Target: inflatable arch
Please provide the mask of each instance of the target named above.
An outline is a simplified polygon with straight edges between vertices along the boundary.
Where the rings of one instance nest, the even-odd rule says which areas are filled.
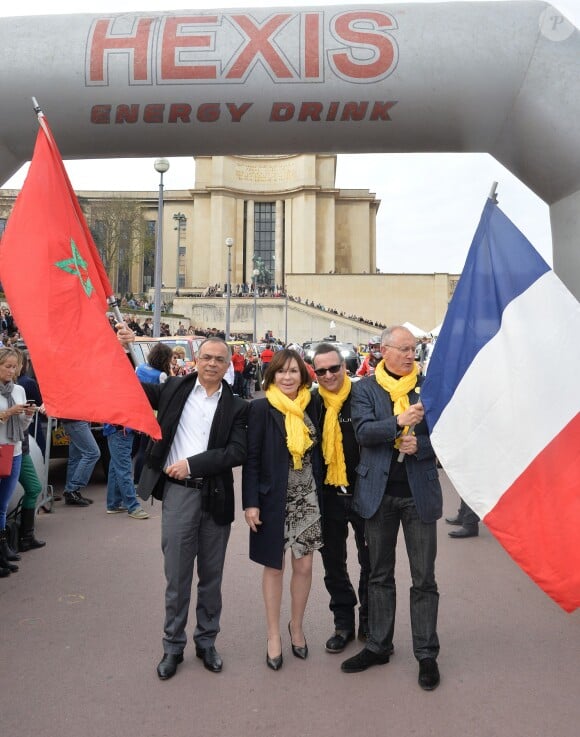
[[[459,3],[282,8],[31,17],[0,18],[0,181],[5,181],[31,154],[37,127],[30,100],[35,95],[48,116],[64,158],[218,154],[278,154],[308,152],[489,152],[550,205],[556,270],[576,296],[580,296],[580,32],[555,9],[543,2],[517,0],[513,2]]]

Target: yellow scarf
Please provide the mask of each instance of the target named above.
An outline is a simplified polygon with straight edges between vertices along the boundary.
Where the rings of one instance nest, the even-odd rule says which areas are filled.
[[[323,400],[326,410],[322,435],[322,450],[327,470],[325,483],[334,486],[347,486],[348,482],[342,438],[338,416],[344,402],[347,398],[351,390],[351,379],[345,374],[342,386],[336,394],[319,386],[319,393]]]
[[[295,400],[291,399],[274,385],[270,385],[265,393],[268,401],[274,408],[284,414],[287,446],[293,460],[293,467],[298,470],[302,468],[302,458],[305,452],[314,444],[304,420],[304,412],[310,401],[311,395],[307,387],[301,387]]]
[[[376,381],[384,390],[388,392],[393,403],[393,411],[394,415],[398,415],[408,409],[410,405],[408,394],[416,386],[417,382],[418,368],[416,363],[413,364],[413,369],[410,374],[396,379],[387,373],[383,360],[381,360],[375,370]],[[405,426],[402,434],[407,434],[409,430],[409,426]],[[400,437],[395,442],[395,447],[398,448],[400,444]]]

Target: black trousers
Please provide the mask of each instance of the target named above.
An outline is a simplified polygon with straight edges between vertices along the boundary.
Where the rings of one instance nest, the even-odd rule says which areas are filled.
[[[368,632],[368,584],[370,569],[369,553],[364,534],[364,520],[352,510],[352,496],[337,494],[333,487],[325,487],[322,502],[322,532],[324,545],[321,551],[325,571],[324,582],[330,597],[329,609],[333,612],[336,630],[355,631],[355,608],[359,603],[359,629]],[[347,540],[349,532],[349,523],[353,529],[357,550],[359,568],[358,597],[351,582],[347,567]]]
[[[479,518],[477,514],[461,499],[460,507],[458,511],[458,516],[462,522],[462,526],[467,529],[478,529]]]

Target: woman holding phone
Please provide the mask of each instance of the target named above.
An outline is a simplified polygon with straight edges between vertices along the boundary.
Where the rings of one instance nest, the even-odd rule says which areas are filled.
[[[2,347],[0,351],[0,443],[2,454],[7,458],[5,467],[0,478],[0,577],[5,577],[19,569],[13,562],[20,560],[20,556],[8,546],[6,531],[6,515],[10,499],[16,487],[21,467],[22,455],[22,443],[25,433],[34,415],[34,408],[26,404],[26,395],[24,389],[15,383],[19,368],[19,355],[16,350]]]

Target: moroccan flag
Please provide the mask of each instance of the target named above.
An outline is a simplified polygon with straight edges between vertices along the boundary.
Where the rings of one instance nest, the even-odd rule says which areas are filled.
[[[488,200],[435,347],[421,394],[434,449],[460,496],[471,506],[507,551],[528,575],[567,612],[580,607],[580,385],[576,371],[580,361],[580,305],[524,236],[492,201]]]
[[[28,175],[15,204],[0,245],[0,277],[9,305],[29,350],[48,414],[57,417],[118,424],[142,431],[157,439],[161,437],[159,426],[131,365],[106,316],[107,298],[113,294],[110,284],[46,120],[42,118]]]

